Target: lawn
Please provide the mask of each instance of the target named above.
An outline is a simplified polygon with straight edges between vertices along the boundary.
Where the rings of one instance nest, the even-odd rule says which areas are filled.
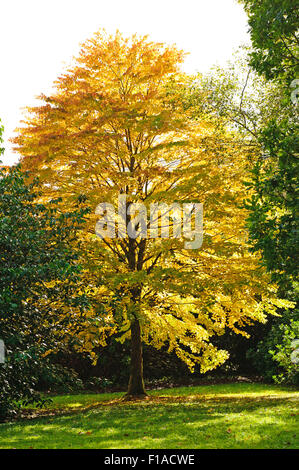
[[[299,448],[299,391],[292,388],[270,385],[246,383],[185,387],[152,391],[148,400],[132,402],[121,402],[121,393],[66,395],[53,397],[53,402],[36,417],[21,419],[15,422],[0,424],[0,449],[65,449],[69,448],[96,449],[253,449],[290,449]]]

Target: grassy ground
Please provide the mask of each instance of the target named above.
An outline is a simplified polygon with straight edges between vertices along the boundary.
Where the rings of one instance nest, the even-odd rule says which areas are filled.
[[[289,388],[271,385],[238,383],[232,384],[176,388],[150,392],[150,398],[144,401],[128,402],[119,401],[122,394],[87,394],[56,396],[46,410],[41,411],[41,416],[0,425],[0,448],[26,448],[47,449],[76,448],[115,449],[119,448],[180,449],[222,449],[255,448],[280,449],[299,448],[299,391]]]

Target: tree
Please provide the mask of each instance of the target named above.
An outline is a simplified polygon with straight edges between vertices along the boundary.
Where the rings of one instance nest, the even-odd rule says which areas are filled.
[[[298,205],[297,201],[298,161],[298,136],[297,111],[289,97],[286,99],[281,85],[276,82],[269,82],[258,75],[239,58],[226,69],[215,68],[209,75],[194,77],[191,87],[182,92],[186,108],[191,107],[195,115],[203,111],[201,107],[204,103],[204,112],[220,126],[224,125],[226,129],[237,129],[238,133],[237,139],[248,155],[249,172],[246,183],[251,190],[247,199],[247,207],[249,211],[248,223],[251,249],[263,254],[263,261],[273,280],[279,284],[284,293],[291,289],[297,275],[296,255],[298,251]]]
[[[85,211],[80,209],[60,214],[54,201],[46,205],[38,202],[39,195],[37,182],[28,185],[28,175],[24,174],[19,167],[5,168],[0,170],[0,337],[6,348],[5,364],[0,364],[0,419],[14,412],[21,402],[35,402],[43,405],[43,400],[36,390],[36,385],[40,371],[49,367],[46,357],[51,351],[64,350],[80,329],[81,323],[85,318],[84,309],[88,308],[88,299],[83,290],[80,294],[80,268],[76,249],[78,228],[82,227]]]
[[[250,31],[253,50],[251,54],[251,65],[259,74],[263,75],[269,80],[276,78],[282,79],[290,85],[291,81],[297,77],[299,62],[298,49],[299,43],[298,34],[299,16],[298,14],[299,4],[298,0],[240,0],[248,14]]]
[[[298,309],[292,309],[285,312],[279,317],[275,317],[271,324],[271,328],[265,336],[254,347],[250,347],[246,354],[248,358],[252,363],[259,374],[267,381],[284,382],[293,383],[294,385],[298,384],[299,375],[298,362],[294,361],[292,364],[291,349],[292,340],[298,338]]]
[[[254,249],[262,252],[267,268],[275,281],[279,283],[284,292],[291,291],[295,282],[298,278],[298,269],[295,260],[298,253],[298,137],[298,107],[296,97],[291,104],[291,97],[297,91],[290,88],[297,76],[298,70],[298,28],[299,24],[298,7],[298,2],[293,0],[279,1],[262,0],[258,2],[250,0],[243,0],[245,9],[248,14],[253,51],[251,55],[250,63],[255,70],[267,79],[273,79],[279,92],[280,102],[280,113],[259,126],[257,138],[262,149],[262,156],[256,164],[253,170],[252,185],[254,192],[249,208],[250,212],[249,225],[250,234]]]
[[[149,42],[146,38],[123,38],[118,32],[114,38],[98,33],[83,45],[77,61],[56,83],[56,92],[51,96],[41,95],[42,106],[29,109],[29,116],[15,141],[25,167],[42,179],[44,195],[63,194],[66,208],[78,200],[85,199],[97,214],[90,215],[88,228],[85,232],[85,250],[82,254],[84,268],[89,272],[91,285],[98,286],[101,300],[106,306],[98,310],[97,319],[92,332],[83,334],[91,348],[96,338],[115,333],[120,341],[131,340],[131,372],[127,396],[144,395],[142,349],[143,341],[160,349],[164,344],[192,369],[198,362],[203,373],[226,361],[228,353],[215,347],[212,342],[213,336],[222,334],[227,328],[245,335],[244,327],[256,320],[265,322],[267,313],[275,313],[276,307],[284,303],[275,297],[275,286],[270,286],[268,277],[254,256],[248,253],[244,225],[246,212],[239,204],[245,194],[242,181],[246,172],[246,158],[239,146],[235,145],[232,133],[221,130],[202,115],[196,120],[184,109],[180,94],[175,92],[187,78],[178,71],[184,54],[175,48]],[[193,224],[198,202],[203,204],[205,221],[204,241],[201,249],[194,249],[192,229],[178,233],[183,208],[190,210],[189,217]],[[116,237],[112,226],[98,237],[95,233],[95,223],[104,212],[107,225],[116,220]],[[148,228],[155,219],[160,227],[160,236],[156,238]],[[151,219],[151,209],[160,203],[168,204],[163,216],[157,209]],[[119,215],[109,219],[108,209],[119,206]],[[135,203],[143,203],[143,209],[136,209]],[[146,213],[145,220],[140,217],[141,211]],[[129,225],[131,232],[123,233]]]
[[[1,119],[0,121],[0,144],[4,143],[3,142],[3,138],[2,137],[4,129],[2,125],[1,124]],[[0,147],[0,157],[4,152],[4,148]]]

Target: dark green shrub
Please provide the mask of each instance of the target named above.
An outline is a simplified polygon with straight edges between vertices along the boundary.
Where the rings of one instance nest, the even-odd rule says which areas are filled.
[[[280,317],[276,317],[268,334],[259,342],[255,348],[251,348],[247,353],[248,358],[262,377],[269,381],[286,381],[289,383],[296,383],[296,373],[292,373],[296,368],[290,362],[291,347],[290,346],[292,340],[298,338],[298,310],[294,309],[286,312]]]

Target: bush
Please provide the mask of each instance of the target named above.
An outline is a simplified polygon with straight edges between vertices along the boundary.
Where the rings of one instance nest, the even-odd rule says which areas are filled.
[[[255,348],[248,349],[247,356],[261,376],[268,381],[295,383],[297,379],[295,371],[297,366],[291,362],[291,343],[294,339],[299,338],[298,331],[298,310],[286,311],[281,317],[276,317],[270,330],[263,340],[259,342]]]
[[[83,382],[80,378],[77,372],[76,373],[73,369],[64,367],[59,364],[53,364],[48,360],[44,360],[41,364],[41,368],[38,372],[38,379],[36,384],[36,388],[41,391],[45,391],[61,393],[65,393],[77,391],[82,390],[84,387]]]

